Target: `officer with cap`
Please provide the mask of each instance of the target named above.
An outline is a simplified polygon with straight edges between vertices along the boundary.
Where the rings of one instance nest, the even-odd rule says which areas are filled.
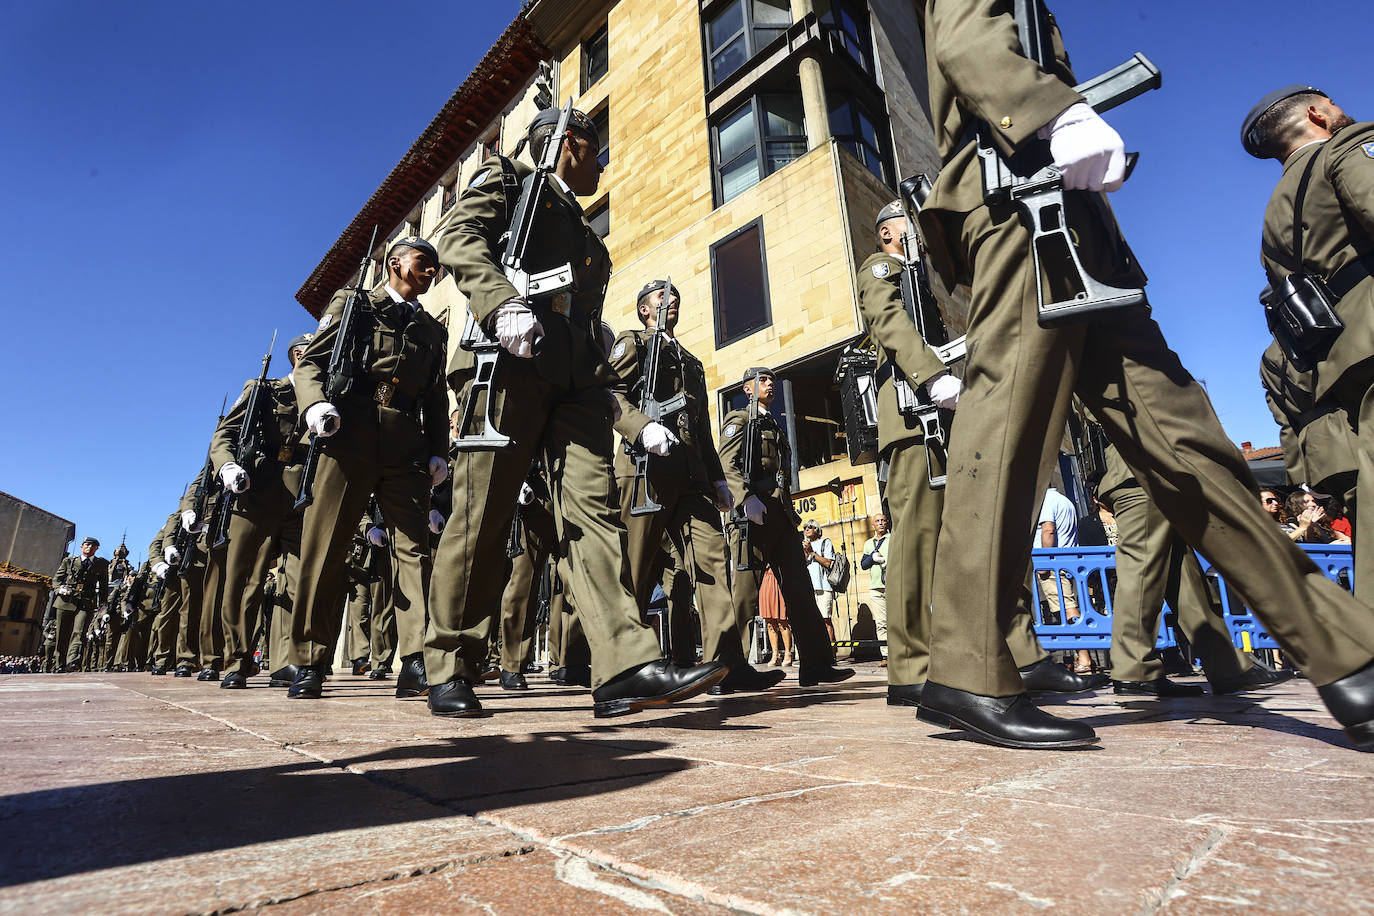
[[[205,668],[223,671],[222,689],[242,688],[257,669],[253,661],[254,635],[259,627],[265,577],[278,550],[286,559],[286,591],[290,592],[297,578],[303,514],[293,510],[308,442],[298,411],[293,372],[314,337],[307,332],[290,341],[287,352],[292,372],[264,383],[254,434],[260,446],[245,467],[236,460],[241,438],[250,432],[244,428],[249,398],[258,379],[248,379],[240,396],[214,432],[209,455],[217,475],[227,490],[237,494],[228,527],[228,541],[221,560],[211,566],[206,582],[207,610],[202,616],[201,655]]]
[[[612,414],[617,404],[607,388],[619,379],[607,360],[601,317],[611,265],[605,245],[589,223],[575,198],[595,193],[601,170],[596,126],[580,112],[573,112],[566,135],[553,137],[560,112],[548,108],[533,119],[526,138],[537,158],[551,142],[557,152],[546,201],[531,226],[529,272],[570,264],[575,280],[572,290],[534,302],[523,297],[502,271],[500,254],[530,167],[501,156],[489,158],[460,198],[453,218],[438,240],[442,263],[452,271],[472,315],[502,346],[489,396],[495,426],[512,442],[502,450],[460,451],[454,463],[452,514],[439,545],[425,658],[434,715],[471,716],[483,714],[472,687],[479,682],[504,589],[505,549],[518,493],[538,450],[543,450],[569,582],[581,599],[582,622],[591,648],[596,717],[616,716],[690,697],[711,688],[727,672],[719,663],[684,669],[662,660],[654,632],[641,621],[626,560],[626,535],[614,494]],[[448,370],[460,403],[466,400],[476,365],[473,352],[459,348]]]
[[[748,665],[746,654],[750,616],[738,617],[729,586],[729,550],[720,525],[720,513],[732,510],[734,503],[712,434],[704,366],[674,336],[681,306],[679,290],[672,288],[663,328],[657,324],[667,280],[653,280],[640,289],[635,308],[643,328],[621,332],[611,349],[610,361],[621,379],[615,389],[621,414],[615,429],[629,442],[636,442],[649,452],[647,481],[639,481],[640,500],[650,497],[663,507],[654,512],[635,515],[635,464],[625,449],[615,458],[622,521],[627,527],[630,568],[640,608],[647,607],[655,586],[662,579],[665,534],[695,588],[702,633],[703,658],[727,664],[731,673],[711,693],[768,689],[784,678],[784,671],[761,672]],[[647,385],[661,404],[682,396],[678,409],[654,422],[638,409]],[[657,378],[645,378],[646,355],[654,337],[660,338]],[[691,631],[690,620],[672,626],[675,635]],[[691,612],[674,604],[674,613]]]
[[[1020,54],[1013,11],[1000,0],[968,0],[959,4],[926,4],[924,18],[932,118],[944,167],[920,213],[920,228],[945,283],[970,286],[968,351],[958,432],[951,443],[945,517],[937,552],[930,673],[917,716],[941,728],[953,725],[989,742],[1028,748],[1074,748],[1097,740],[1089,723],[1056,717],[1029,701],[1003,635],[1028,563],[1028,532],[1075,393],[1104,428],[1134,475],[1185,540],[1210,560],[1297,659],[1356,742],[1374,743],[1374,689],[1365,688],[1363,703],[1350,699],[1360,691],[1338,687],[1335,700],[1327,687],[1369,664],[1374,655],[1367,610],[1331,581],[1266,517],[1254,496],[1252,475],[1217,419],[1205,393],[1169,348],[1145,303],[1098,314],[1072,325],[1041,327],[1030,232],[1013,207],[985,201],[977,144],[970,139],[978,128],[1005,156],[1024,151],[1052,162],[1063,179],[1066,223],[1075,227],[1078,256],[1097,281],[1136,288],[1146,282],[1100,192],[1118,190],[1126,176],[1125,142],[1081,97],[1053,20],[1048,44],[1055,56],[1046,68]]]
[[[748,621],[755,616],[763,566],[772,566],[780,587],[800,658],[798,676],[801,686],[840,682],[852,676],[855,670],[835,668],[835,652],[815,599],[797,528],[801,521],[794,510],[789,488],[790,448],[785,431],[768,409],[774,398],[774,374],[768,367],[752,367],[742,376],[746,394],[757,401],[757,415],[753,425],[755,467],[744,467],[745,443],[751,434],[750,411],[746,405],[727,414],[722,421],[720,455],[733,500],[749,520],[755,570],[735,570],[732,589],[736,621]],[[741,531],[733,526],[730,535],[731,557],[738,557]]]
[[[84,636],[90,624],[96,607],[107,603],[109,595],[108,561],[95,555],[100,543],[95,537],[86,537],[83,541],[78,555],[64,557],[53,578],[55,587],[54,608],[57,618],[56,665],[62,666],[61,670],[76,670],[80,660]]]
[[[1277,291],[1293,273],[1318,277],[1345,326],[1328,351],[1312,353],[1312,410],[1323,413],[1341,409],[1349,420],[1361,479],[1374,479],[1374,356],[1374,188],[1374,122],[1356,122],[1319,89],[1306,85],[1291,85],[1267,94],[1247,115],[1242,124],[1242,145],[1251,156],[1280,160],[1284,171],[1266,207],[1260,256],[1271,287]],[[1374,582],[1374,541],[1356,539],[1355,578]],[[1347,504],[1357,525],[1357,505]]]
[[[905,268],[903,239],[907,223],[900,199],[881,208],[874,222],[878,248],[859,269],[858,286],[861,310],[877,352],[879,448],[889,467],[886,494],[892,525],[891,539],[887,548],[886,595],[891,600],[888,621],[888,705],[918,706],[929,668],[930,613],[936,551],[944,502],[944,489],[932,489],[922,425],[913,413],[900,410],[896,392],[898,381],[924,388],[937,407],[955,409],[961,385],[922,338],[901,297],[901,274]],[[1005,635],[1026,689],[1042,693],[1075,693],[1106,685],[1106,678],[1083,678],[1053,661],[1036,638],[1029,610],[1030,592],[1024,590]]]
[[[345,569],[352,530],[374,494],[383,513],[396,567],[396,599],[402,658],[420,653],[432,564],[429,533],[430,489],[447,478],[447,395],[442,381],[448,331],[416,301],[429,290],[441,267],[434,245],[416,236],[395,241],[385,255],[388,282],[365,296],[366,305],[353,344],[357,362],[351,389],[332,403],[325,389],[327,367],[350,290],[337,291],[293,372],[298,403],[311,433],[324,440],[314,484],[314,503],[306,510],[301,540],[299,576],[292,604],[292,644],[289,662],[297,667],[289,698],[319,698],[329,649],[340,630],[346,587]]]

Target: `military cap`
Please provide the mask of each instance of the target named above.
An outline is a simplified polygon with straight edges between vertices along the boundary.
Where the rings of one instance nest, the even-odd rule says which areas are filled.
[[[745,371],[742,381],[748,382],[760,376],[767,376],[773,379],[774,373],[769,367],[751,367]]]
[[[408,247],[429,255],[433,260],[436,266],[440,263],[437,251],[431,243],[417,236],[407,236],[395,240],[387,251],[388,258],[400,247]]]
[[[305,348],[313,341],[315,334],[308,332],[297,336],[289,342],[287,352],[289,362],[294,367],[296,362],[292,354],[297,347]]]
[[[575,130],[582,134],[599,148],[600,144],[599,132],[593,121],[584,113],[574,108],[570,113],[568,125],[569,129]],[[532,136],[536,128],[546,125],[556,126],[561,115],[561,108],[551,107],[539,111],[531,122],[527,131],[527,137]],[[531,149],[537,158],[540,151]]]
[[[91,544],[98,548],[100,546],[100,542],[95,537],[89,536],[83,540],[82,545]]]
[[[875,233],[882,224],[888,220],[900,217],[904,217],[905,213],[901,201],[897,199],[886,205],[878,211],[875,221]]]
[[[1255,131],[1258,121],[1272,108],[1280,102],[1296,95],[1311,93],[1329,98],[1325,92],[1312,86],[1300,84],[1293,84],[1266,94],[1249,112],[1242,123],[1241,134],[1241,141],[1244,148],[1249,154],[1257,158],[1266,158],[1259,150],[1259,138]]]
[[[639,292],[636,298],[636,302],[643,301],[647,295],[664,288],[666,280],[658,279],[647,282]],[[674,284],[672,287],[672,294],[677,296],[681,301],[681,292]]]

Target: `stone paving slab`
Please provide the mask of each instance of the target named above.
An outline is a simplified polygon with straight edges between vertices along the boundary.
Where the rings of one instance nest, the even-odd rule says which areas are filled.
[[[1374,755],[1354,752],[1303,680],[1243,698],[1119,702],[1108,692],[1048,702],[1056,712],[1091,722],[1104,740],[1100,748],[1066,754],[991,748],[916,721],[912,709],[885,706],[883,671],[861,664],[857,678],[828,688],[801,691],[792,678],[770,694],[709,699],[617,720],[593,720],[588,693],[529,678],[535,689],[519,694],[483,689],[491,718],[440,721],[421,702],[395,700],[390,684],[344,675],[329,680],[325,701],[287,701],[282,690],[223,691],[195,681],[143,675],[0,675],[0,789],[0,913],[212,913],[264,908],[289,913],[991,913],[1068,912],[1212,914],[1245,911],[1324,914],[1374,912],[1367,900],[1374,872]]]

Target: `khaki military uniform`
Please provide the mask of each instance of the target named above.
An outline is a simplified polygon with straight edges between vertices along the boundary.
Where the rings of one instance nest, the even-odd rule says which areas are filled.
[[[531,475],[530,483],[535,492],[534,500],[519,509],[523,552],[510,560],[510,578],[501,596],[500,619],[500,664],[503,671],[521,673],[526,663],[532,658],[542,581],[548,568],[548,560],[558,548],[556,525],[551,498],[546,487],[536,475]]]
[[[371,524],[369,515],[364,515],[350,545],[346,570],[348,581],[346,621],[345,656],[349,661],[371,658],[372,594],[370,577],[372,547],[366,533]]]
[[[1117,523],[1116,567],[1117,581],[1112,603],[1112,679],[1121,681],[1152,682],[1166,673],[1155,647],[1164,603],[1175,611],[1179,626],[1212,681],[1228,681],[1240,677],[1254,665],[1250,657],[1236,648],[1221,614],[1212,604],[1204,572],[1195,555],[1141,487],[1114,446],[1106,449],[1106,470],[1099,484],[1099,498],[1108,505]]]
[[[496,427],[513,441],[505,450],[460,452],[454,461],[452,514],[439,544],[425,660],[430,685],[461,679],[478,683],[504,586],[505,547],[519,489],[536,454],[542,453],[551,488],[567,580],[583,599],[582,623],[592,650],[595,685],[660,656],[652,631],[641,622],[633,593],[613,474],[612,401],[605,388],[617,378],[605,358],[600,316],[611,263],[607,252],[574,197],[552,181],[548,208],[539,214],[530,246],[530,272],[570,262],[577,288],[554,303],[533,305],[545,333],[533,358],[523,359],[501,351],[491,392],[491,411]],[[452,271],[474,317],[485,325],[502,302],[518,294],[499,267],[499,245],[512,217],[503,189],[500,159],[492,158],[461,196],[453,219],[436,243],[442,263]],[[476,364],[473,354],[459,347],[450,366],[449,380],[463,401]],[[529,168],[516,162],[517,174],[527,175]]]
[[[1333,283],[1360,260],[1367,273],[1374,273],[1374,122],[1349,124],[1327,141],[1312,144],[1290,155],[1265,211],[1261,260],[1272,285],[1285,276],[1293,265],[1293,224],[1297,189],[1309,163],[1313,168],[1304,199],[1302,251],[1304,268]],[[1310,388],[1315,410],[1340,407],[1350,428],[1346,442],[1354,448],[1358,475],[1374,479],[1374,279],[1366,275],[1345,292],[1335,309],[1346,326],[1327,355],[1313,370]],[[1309,475],[1330,470],[1323,460],[1328,450],[1333,457],[1343,452],[1337,417],[1326,416],[1313,420],[1307,438],[1312,440],[1305,454],[1317,456],[1318,466],[1305,468]],[[1374,583],[1374,549],[1363,549],[1356,530],[1354,581]],[[1358,525],[1357,502],[1351,493],[1346,503],[1352,522]],[[1329,481],[1320,489],[1339,492],[1344,481]]]
[[[53,578],[56,592],[53,603],[58,623],[56,657],[60,665],[72,666],[79,663],[85,634],[92,620],[96,607],[108,603],[109,594],[108,560],[98,557],[84,558],[78,554],[63,559]],[[61,594],[63,588],[70,589],[70,594]]]
[[[1060,440],[1071,398],[1076,391],[1116,446],[1139,483],[1187,542],[1208,557],[1318,686],[1362,668],[1374,654],[1374,623],[1362,607],[1322,574],[1261,511],[1248,467],[1219,424],[1205,393],[1169,349],[1145,305],[1052,330],[1039,327],[1028,231],[1014,206],[986,207],[974,144],[966,142],[976,117],[986,121],[997,146],[1007,153],[1034,142],[1036,130],[1079,100],[1057,30],[1051,34],[1058,64],[1050,74],[1020,55],[1010,8],[997,0],[927,0],[924,11],[931,107],[944,168],[921,212],[921,228],[945,283],[970,285],[969,355],[961,399],[959,431],[952,443],[945,517],[937,557],[930,681],[979,695],[1010,696],[1025,690],[1001,633],[1024,578],[1028,547],[1023,533],[1031,528]],[[1077,227],[1080,258],[1097,279],[1121,287],[1144,283],[1101,194],[1071,192],[1065,194],[1068,225]]]
[[[676,340],[664,340],[661,345],[658,377],[654,382],[654,395],[662,402],[685,392],[686,407],[661,420],[679,439],[666,456],[648,456],[648,493],[663,507],[655,513],[633,516],[634,461],[623,449],[616,456],[616,474],[620,492],[621,518],[627,529],[631,573],[639,606],[645,608],[663,572],[663,547],[666,536],[674,555],[694,586],[701,623],[703,655],[705,661],[720,661],[733,668],[746,664],[751,608],[744,617],[733,600],[729,576],[729,549],[723,531],[713,482],[727,479],[712,434],[704,366]],[[645,384],[643,365],[652,333],[646,329],[622,332],[611,349],[610,360],[621,380],[615,390],[622,414],[615,427],[627,442],[635,443],[650,419],[638,409]],[[691,652],[685,652],[693,627],[688,609],[678,604],[677,614],[669,613],[675,645],[684,650],[683,657],[695,654],[695,635],[690,637]]]
[[[749,494],[758,497],[765,507],[763,524],[750,524],[754,570],[736,571],[731,585],[736,621],[748,621],[757,615],[758,592],[764,564],[772,567],[780,587],[802,665],[806,667],[826,667],[834,664],[834,649],[817,605],[801,544],[800,521],[792,505],[788,482],[787,437],[777,420],[759,404],[755,447],[756,463],[752,479],[746,482],[743,455],[748,425],[748,409],[732,410],[722,421],[720,456],[736,506],[740,507]],[[739,557],[740,529],[730,526],[730,557]]]
[[[399,619],[405,618],[400,650],[406,655],[420,651],[432,565],[428,519],[431,485],[430,458],[447,454],[447,400],[442,381],[447,330],[425,311],[394,303],[384,288],[368,295],[369,308],[361,318],[359,338],[371,333],[371,354],[349,393],[329,399],[325,390],[325,373],[349,290],[340,290],[334,296],[312,341],[292,373],[302,416],[312,405],[328,399],[341,414],[339,432],[323,441],[315,481],[315,500],[304,515],[300,555],[300,573],[293,600],[291,656],[284,660],[299,665],[323,665],[340,629],[346,586],[347,539],[374,494],[383,514],[396,568],[396,605]]]
[[[929,487],[929,454],[924,443],[923,430],[917,418],[899,410],[895,382],[904,377],[914,389],[947,369],[923,339],[902,302],[900,284],[903,262],[889,253],[877,252],[867,258],[858,272],[860,309],[878,351],[878,432],[880,449],[889,466],[886,493],[891,529],[887,551],[885,599],[889,599],[887,618],[888,682],[899,687],[925,683],[929,670],[930,613],[936,553],[945,492]],[[1008,623],[1007,637],[1018,668],[1032,664],[1046,656],[1034,634],[1027,601],[1022,600]]]
[[[147,660],[148,646],[154,615],[152,607],[153,587],[153,577],[151,571],[151,561],[145,561],[136,574],[136,578],[127,595],[123,608],[128,610],[130,615],[125,624],[116,654],[115,664],[129,671],[142,670]]]
[[[1356,488],[1359,444],[1346,411],[1336,405],[1330,396],[1321,404],[1314,401],[1312,373],[1298,371],[1287,359],[1275,341],[1262,354],[1260,374],[1268,405],[1280,429],[1280,440],[1290,483],[1307,483],[1320,492],[1340,495],[1353,524],[1356,510]]]
[[[286,588],[289,592],[297,578],[303,514],[294,509],[307,448],[305,431],[298,413],[295,389],[289,376],[264,382],[258,439],[262,448],[244,467],[250,478],[250,488],[236,497],[228,529],[228,541],[206,578],[207,606],[218,606],[218,614],[203,616],[201,643],[204,667],[249,675],[253,670],[254,635],[260,625],[263,590],[267,572],[278,553],[285,557]],[[227,462],[235,461],[251,392],[258,379],[247,380],[241,395],[217,427],[211,442],[210,456],[216,475]]]

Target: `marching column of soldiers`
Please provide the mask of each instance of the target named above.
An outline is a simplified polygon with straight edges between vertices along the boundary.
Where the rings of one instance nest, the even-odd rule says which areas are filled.
[[[591,688],[595,717],[616,717],[710,693],[772,690],[786,675],[748,663],[762,571],[775,573],[800,657],[801,687],[846,680],[809,582],[790,491],[788,435],[773,413],[774,372],[755,366],[742,377],[744,403],[711,428],[704,366],[675,336],[681,309],[691,307],[668,278],[647,278],[634,303],[639,326],[614,334],[602,321],[611,258],[577,201],[595,192],[601,171],[597,126],[570,103],[536,115],[525,138],[535,165],[498,155],[485,161],[435,240],[402,237],[385,252],[386,284],[337,291],[314,331],[290,341],[291,373],[268,380],[268,360],[216,425],[206,461],[135,570],[123,546],[109,569],[91,538],[57,570],[48,667],[146,670],[243,688],[262,670],[293,699],[320,699],[341,639],[353,674],[396,679],[397,698],[424,698],[436,717],[488,715],[477,690],[494,677],[502,690],[527,690],[538,624],[548,623],[550,678]],[[1143,277],[1106,200],[1128,178],[1131,160],[1101,112],[1159,82],[1159,72],[1140,60],[1082,85],[1071,71],[1058,25],[1039,0],[925,0],[922,22],[941,173],[902,183],[902,196],[875,214],[875,251],[859,269],[860,306],[871,346],[876,439],[892,536],[885,546],[889,703],[996,745],[1041,749],[1081,747],[1098,739],[1086,721],[1051,715],[1033,696],[1099,690],[1163,698],[1203,692],[1166,679],[1152,640],[1165,599],[1177,612],[1216,695],[1263,689],[1291,678],[1236,650],[1207,594],[1193,549],[1211,561],[1308,678],[1355,744],[1374,745],[1374,615],[1318,569],[1260,509],[1251,472],[1150,316]],[[1374,466],[1374,124],[1354,122],[1317,88],[1293,85],[1266,96],[1243,121],[1244,150],[1284,165],[1263,225],[1264,304],[1275,338],[1262,372],[1293,477],[1339,491],[1355,515],[1358,472]],[[1034,635],[1029,538],[1075,397],[1111,442],[1097,496],[1116,511],[1121,536],[1111,674],[1079,675],[1050,659]],[[451,272],[469,310],[452,362],[445,329],[418,304],[442,271]],[[952,336],[929,286],[929,271],[970,294],[966,335]],[[655,585],[694,596],[699,634],[688,602],[676,601],[657,635],[645,616]],[[1374,550],[1356,548],[1356,580],[1374,579]]]

